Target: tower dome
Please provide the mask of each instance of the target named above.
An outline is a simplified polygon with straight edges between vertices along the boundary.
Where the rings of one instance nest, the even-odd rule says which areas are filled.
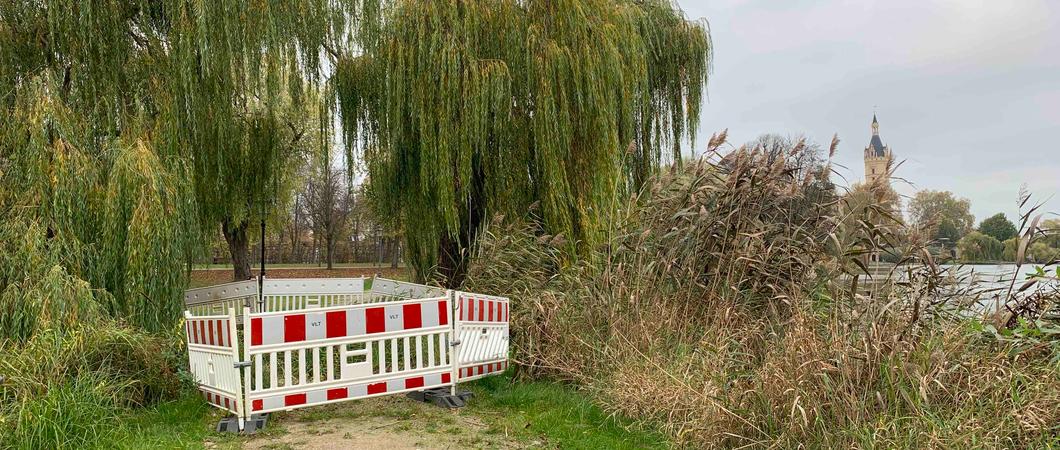
[[[865,177],[866,181],[872,182],[882,178],[889,178],[889,171],[891,163],[892,154],[890,148],[884,144],[879,134],[879,125],[875,112],[871,125],[871,130],[872,134],[868,145],[864,151],[864,155]]]

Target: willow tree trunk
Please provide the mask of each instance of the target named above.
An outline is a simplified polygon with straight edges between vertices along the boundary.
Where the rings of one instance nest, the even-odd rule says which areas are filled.
[[[247,230],[249,224],[245,221],[234,224],[229,219],[225,219],[222,225],[222,230],[225,238],[228,245],[233,267],[233,281],[243,281],[251,278],[250,262],[249,258]]]
[[[476,239],[485,220],[485,199],[482,169],[477,158],[473,162],[474,177],[468,201],[468,213],[462,218],[465,220],[456,236],[443,235],[439,241],[437,271],[444,281],[444,286],[450,288],[460,288],[466,277],[470,253]]]
[[[391,268],[397,268],[400,258],[400,249],[401,251],[400,243],[400,239],[396,237],[391,239],[392,252],[391,250]]]

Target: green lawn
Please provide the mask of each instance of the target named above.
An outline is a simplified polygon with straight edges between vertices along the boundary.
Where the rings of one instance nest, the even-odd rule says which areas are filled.
[[[291,433],[304,433],[307,425],[312,435],[315,426],[325,427],[369,417],[382,420],[395,432],[412,430],[425,437],[425,442],[434,442],[428,437],[464,433],[457,437],[446,436],[460,447],[487,448],[501,445],[534,448],[622,449],[667,448],[667,442],[663,435],[636,426],[625,420],[611,416],[591,403],[585,395],[565,385],[546,382],[514,382],[506,374],[463,385],[475,394],[467,407],[459,411],[460,416],[471,416],[482,425],[479,430],[469,431],[454,423],[452,413],[443,409],[393,396],[304,409],[296,413],[278,414],[272,416],[263,436],[250,437],[213,432],[220,414],[192,393],[180,400],[159,405],[126,419],[117,439],[106,444],[130,449],[153,448],[203,448],[206,442],[217,448],[237,448],[252,440],[278,441]],[[298,446],[276,444],[269,447],[293,448]]]

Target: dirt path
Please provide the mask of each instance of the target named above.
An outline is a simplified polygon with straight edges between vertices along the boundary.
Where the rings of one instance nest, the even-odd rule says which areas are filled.
[[[354,449],[377,450],[449,449],[483,448],[496,449],[517,449],[533,447],[507,436],[505,430],[492,429],[469,408],[452,411],[409,400],[402,396],[391,396],[350,402],[277,414],[271,417],[265,431],[241,440],[240,448],[260,450],[299,449]],[[206,442],[206,448],[216,447],[210,442]]]

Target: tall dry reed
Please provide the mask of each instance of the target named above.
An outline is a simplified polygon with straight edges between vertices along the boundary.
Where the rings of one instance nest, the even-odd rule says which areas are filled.
[[[570,261],[563,256],[564,237],[543,235],[535,225],[495,219],[469,272],[468,283],[475,289],[509,293],[513,298],[514,356],[523,375],[569,380],[591,391],[605,408],[662,426],[680,444],[695,447],[1025,447],[1056,445],[1060,411],[1060,349],[1046,338],[1028,346],[980,332],[987,321],[968,315],[967,291],[950,287],[928,252],[914,245],[901,245],[902,222],[878,203],[849,205],[850,197],[836,194],[827,177],[828,165],[810,170],[792,165],[808,147],[801,143],[780,152],[744,147],[723,158],[705,159],[668,172],[617,208],[611,238],[584,261]],[[909,276],[874,298],[866,298],[854,284],[867,278],[866,255],[881,252],[899,253]],[[720,146],[724,136],[712,140],[712,147]]]

